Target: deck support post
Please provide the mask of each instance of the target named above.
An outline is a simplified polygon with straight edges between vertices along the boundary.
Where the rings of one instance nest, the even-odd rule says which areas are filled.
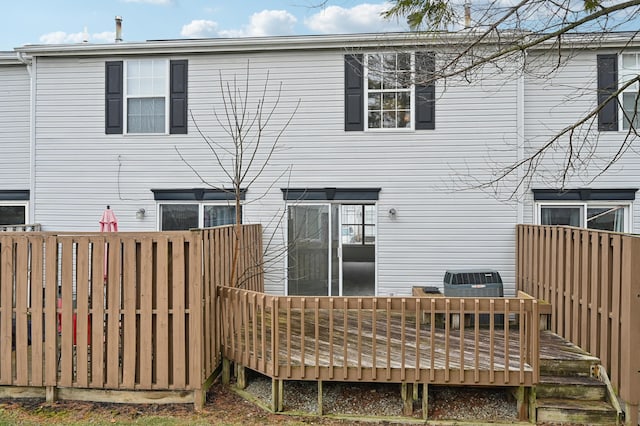
[[[317,413],[320,416],[324,415],[323,414],[323,384],[322,380],[318,380],[317,385],[318,383],[318,399],[317,406],[318,404]]]
[[[283,411],[283,403],[284,389],[283,380],[273,378],[272,381],[272,408],[271,406],[273,412],[279,412]]]
[[[198,389],[194,390],[194,410],[197,412],[201,412],[204,408],[206,397],[206,391],[203,391],[203,389]]]
[[[230,382],[230,360],[226,358],[223,358],[222,363],[222,384],[227,386]]]
[[[515,391],[515,394],[517,406],[518,420],[523,421],[532,420],[531,411],[532,407],[535,407],[535,404],[532,404],[532,395],[535,395],[533,388],[523,386],[519,386]]]
[[[528,411],[529,419],[528,417],[529,422],[533,423],[537,423],[537,414],[536,412],[537,404],[536,400],[537,396],[536,391],[536,387],[534,386],[529,388],[529,413]]]
[[[401,383],[401,395],[403,402],[403,415],[407,416],[411,416],[413,413],[413,393],[414,383]]]
[[[51,403],[56,401],[57,399],[57,394],[56,387],[52,386],[46,386],[45,391],[45,398],[46,402]]]
[[[424,382],[423,386],[422,401],[423,419],[426,420],[428,419],[428,384]]]
[[[247,385],[246,380],[246,368],[242,365],[237,364],[236,367],[236,371],[237,379],[236,386],[240,389],[245,389]]]

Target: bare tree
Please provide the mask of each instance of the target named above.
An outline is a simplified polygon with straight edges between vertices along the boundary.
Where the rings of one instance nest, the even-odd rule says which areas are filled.
[[[451,2],[443,0],[395,0],[383,16],[389,19],[406,19],[410,27],[443,46],[443,54],[439,54],[436,72],[414,77],[424,83],[436,81],[445,86],[450,79],[464,79],[468,81],[492,74],[507,78],[509,73],[535,75],[540,72],[540,61],[534,63],[526,56],[529,50],[544,51],[545,62],[544,73],[560,70],[569,58],[572,46],[593,48],[599,46],[616,32],[626,31],[624,38],[627,42],[638,36],[640,17],[640,0],[617,2],[594,0],[577,1],[573,0],[548,1],[538,0],[503,1]],[[599,140],[597,121],[598,113],[611,102],[619,104],[620,94],[628,89],[640,87],[640,75],[621,81],[616,89],[599,98],[596,105],[558,131],[543,143],[528,151],[513,164],[496,166],[489,179],[474,180],[472,171],[466,177],[466,188],[480,188],[496,192],[505,180],[514,179],[517,183],[509,198],[515,197],[523,187],[528,187],[533,179],[539,176],[543,159],[552,153],[557,157],[560,151],[562,160],[554,174],[557,186],[564,188],[572,176],[589,169],[591,181],[607,171],[626,153],[633,149],[638,137],[639,88],[635,97],[635,108],[620,108],[625,122],[629,124],[626,134],[612,154],[603,160],[595,155]],[[504,64],[518,64],[512,68]]]
[[[282,122],[276,124],[275,115],[281,106],[282,82],[273,88],[268,70],[257,95],[252,94],[250,87],[255,78],[251,73],[250,65],[248,61],[245,74],[239,78],[234,74],[232,78],[227,78],[219,71],[219,92],[222,102],[222,109],[213,108],[214,123],[222,130],[223,137],[212,136],[200,127],[191,110],[192,121],[211,154],[215,165],[221,170],[225,180],[230,184],[230,188],[225,185],[217,185],[211,182],[187,160],[176,147],[179,156],[206,186],[219,190],[232,192],[234,198],[235,216],[233,254],[230,284],[238,288],[247,277],[237,276],[236,272],[242,238],[241,213],[243,195],[264,173],[271,161],[281,139],[296,113],[301,101],[298,100]],[[278,178],[285,176],[289,171],[283,170]]]

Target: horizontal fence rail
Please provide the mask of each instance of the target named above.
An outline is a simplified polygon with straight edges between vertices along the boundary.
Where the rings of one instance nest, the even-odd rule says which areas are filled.
[[[640,399],[640,299],[640,237],[609,232],[603,232],[569,227],[518,225],[517,230],[517,288],[549,303],[552,307],[551,328],[557,334],[597,356],[608,372],[613,385],[623,399],[637,409]]]
[[[539,314],[537,301],[529,298],[503,298],[323,297],[275,296],[234,288],[218,288],[223,323],[222,338],[223,357],[277,379],[301,380],[372,381],[513,386],[530,386],[538,381],[539,361]],[[481,316],[488,316],[489,328],[479,326]],[[473,325],[466,325],[465,317],[472,320]]]
[[[235,227],[222,227],[202,230],[140,233],[0,233],[0,385],[15,386],[126,390],[165,390],[198,392],[220,363],[220,326],[215,286],[229,285],[235,242]],[[238,283],[259,291],[263,289],[261,269],[261,233],[259,225],[242,225],[235,274]]]

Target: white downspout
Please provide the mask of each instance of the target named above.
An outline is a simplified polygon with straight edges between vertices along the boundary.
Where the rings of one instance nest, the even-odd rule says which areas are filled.
[[[516,117],[516,162],[519,163],[524,159],[525,151],[525,90],[525,76],[526,58],[527,52],[523,50],[521,62],[522,61],[520,73],[517,82],[516,106],[517,110]],[[519,185],[517,193],[517,223],[521,225],[524,221],[524,210],[526,187]],[[518,167],[517,172],[517,182],[519,183],[525,178],[522,167]]]
[[[17,56],[18,60],[26,65],[30,80],[30,89],[29,128],[30,126],[29,135],[30,142],[29,157],[29,196],[28,223],[35,223],[35,171],[36,141],[35,118],[36,107],[35,103],[36,97],[36,77],[37,73],[36,66],[36,59],[31,57],[27,57],[21,52],[17,52]]]

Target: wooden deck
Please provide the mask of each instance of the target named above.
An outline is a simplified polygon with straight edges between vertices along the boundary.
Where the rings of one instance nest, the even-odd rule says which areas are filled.
[[[478,327],[476,339],[475,328],[446,329],[443,321],[436,321],[433,328],[428,322],[417,324],[415,315],[393,315],[388,317],[384,311],[376,311],[375,320],[371,311],[360,313],[350,311],[345,319],[344,311],[336,311],[331,314],[327,310],[319,312],[317,317],[308,313],[303,319],[300,311],[292,312],[290,320],[291,346],[279,348],[279,360],[290,359],[293,365],[320,366],[376,368],[404,368],[408,369],[425,368],[436,370],[448,369],[483,370],[495,369],[504,370],[507,364],[510,371],[531,371],[531,366],[526,363],[521,352],[524,348],[517,333],[505,333],[503,328],[492,331],[487,327]],[[285,326],[280,331],[280,340],[285,341]],[[300,326],[304,320],[304,333]],[[316,339],[316,324],[319,331]]]

